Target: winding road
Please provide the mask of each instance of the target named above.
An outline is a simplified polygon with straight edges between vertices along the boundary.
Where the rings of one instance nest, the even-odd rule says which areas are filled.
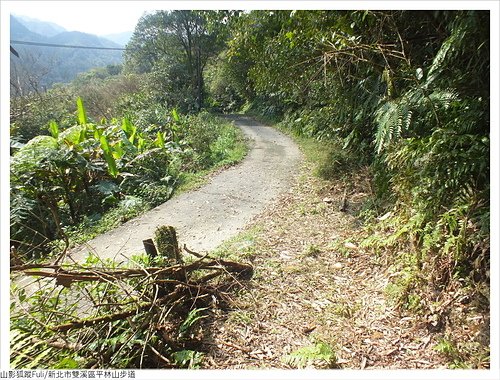
[[[289,189],[303,156],[294,142],[288,137],[273,128],[260,124],[250,118],[239,116],[230,117],[250,141],[249,153],[241,163],[212,177],[209,183],[194,191],[184,193],[111,231],[95,238],[84,245],[73,249],[69,253],[69,258],[77,262],[83,262],[87,253],[92,252],[102,259],[109,258],[119,262],[127,260],[132,255],[143,251],[142,241],[153,237],[155,229],[162,225],[171,225],[176,228],[180,245],[186,244],[189,249],[199,252],[212,251],[224,241],[236,235],[254,216],[258,214],[281,193]]]

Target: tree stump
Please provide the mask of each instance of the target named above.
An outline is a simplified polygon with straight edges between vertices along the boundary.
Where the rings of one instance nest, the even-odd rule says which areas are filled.
[[[182,264],[182,260],[175,229],[173,226],[161,226],[156,229],[154,237],[156,244],[158,255],[166,258],[169,263],[178,264]]]
[[[158,253],[155,245],[152,239],[145,239],[147,240],[143,240],[143,245],[146,253],[149,257],[153,258],[158,256]]]

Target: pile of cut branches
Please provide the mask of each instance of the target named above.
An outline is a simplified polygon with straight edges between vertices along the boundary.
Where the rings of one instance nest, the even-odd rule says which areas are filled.
[[[118,267],[111,262],[97,266],[98,260],[90,258],[86,264],[27,264],[10,267],[13,276],[11,330],[15,338],[11,343],[11,367],[24,368],[33,367],[33,358],[42,355],[44,359],[35,361],[39,368],[69,367],[88,368],[149,368],[196,367],[200,365],[202,355],[199,351],[205,331],[200,321],[210,316],[214,309],[227,302],[227,291],[253,275],[252,265],[218,259],[191,251],[185,247],[181,255],[173,227],[162,230],[168,232],[167,245],[159,234],[155,234],[158,250],[151,241],[146,241],[150,251],[153,244],[155,254],[134,259],[134,265],[127,267]],[[35,278],[28,286],[26,278]]]

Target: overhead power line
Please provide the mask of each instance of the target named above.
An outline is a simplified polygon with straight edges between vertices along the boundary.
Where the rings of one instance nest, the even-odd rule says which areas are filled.
[[[11,46],[10,47],[10,52],[15,55],[15,56],[19,58],[19,55],[17,51]]]
[[[10,43],[13,44],[48,47],[65,48],[87,49],[106,50],[125,51],[126,49],[125,48],[105,47],[92,46],[70,45],[55,44],[36,42],[12,40],[11,39]]]

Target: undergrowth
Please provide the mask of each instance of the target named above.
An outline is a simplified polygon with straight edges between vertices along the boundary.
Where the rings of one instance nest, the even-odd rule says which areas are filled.
[[[210,323],[203,322],[226,302],[224,288],[237,288],[248,275],[251,266],[229,261],[217,261],[213,258],[197,256],[186,265],[180,264],[186,261],[180,250],[175,253],[178,259],[175,263],[160,254],[162,247],[171,250],[171,229],[158,228],[155,234],[160,256],[135,255],[124,265],[110,259],[101,260],[98,256],[90,254],[84,262],[77,265],[65,264],[57,269],[56,284],[49,282],[52,266],[39,265],[36,272],[14,270],[11,286],[11,367],[19,369],[132,368],[200,368],[204,357],[202,341]],[[36,276],[28,287],[18,276]],[[158,235],[163,236],[163,241],[158,241]]]
[[[302,347],[283,357],[282,359],[284,363],[289,365],[293,368],[298,368],[300,369],[309,367],[318,368],[326,368],[331,369],[337,367],[335,354],[331,345],[321,341],[317,341],[310,346]]]
[[[466,310],[474,315],[489,315],[489,213],[482,194],[471,186],[460,187],[459,182],[451,182],[449,187],[458,186],[453,203],[446,207],[446,202],[434,208],[426,208],[424,200],[418,200],[428,183],[412,182],[413,190],[409,186],[410,179],[403,178],[402,165],[394,161],[400,172],[397,183],[388,175],[384,176],[379,161],[374,161],[368,169],[371,174],[370,193],[356,216],[364,232],[349,239],[349,243],[354,243],[382,263],[389,278],[385,293],[388,304],[404,313],[409,313],[424,319],[430,319],[429,327],[433,333],[446,333],[456,342],[453,350],[445,353],[450,363],[450,367],[459,368],[483,366],[489,353],[486,345],[476,342],[472,350],[463,340],[450,318],[461,319],[460,315],[447,318],[449,305],[465,298],[472,306]],[[334,139],[324,140],[294,132],[294,125],[285,119],[277,125],[282,131],[292,136],[313,166],[313,174],[325,180],[340,180],[345,183],[352,182],[353,174],[361,170],[363,161],[353,152]],[[337,242],[338,250],[342,251],[343,243]],[[404,190],[406,195],[394,194]],[[422,202],[415,205],[415,200]]]
[[[16,151],[13,156],[11,168],[11,246],[15,247],[16,260],[42,259],[53,253],[57,254],[68,246],[82,243],[117,226],[126,221],[168,200],[173,196],[196,187],[203,183],[204,179],[222,168],[230,166],[242,160],[247,152],[247,145],[242,132],[227,120],[207,113],[185,116],[178,115],[175,109],[161,117],[161,126],[140,123],[136,126],[127,118],[92,123],[87,117],[82,100],[78,98],[78,116],[76,125],[66,129],[60,128],[54,120],[48,127],[52,136],[37,136]]]

